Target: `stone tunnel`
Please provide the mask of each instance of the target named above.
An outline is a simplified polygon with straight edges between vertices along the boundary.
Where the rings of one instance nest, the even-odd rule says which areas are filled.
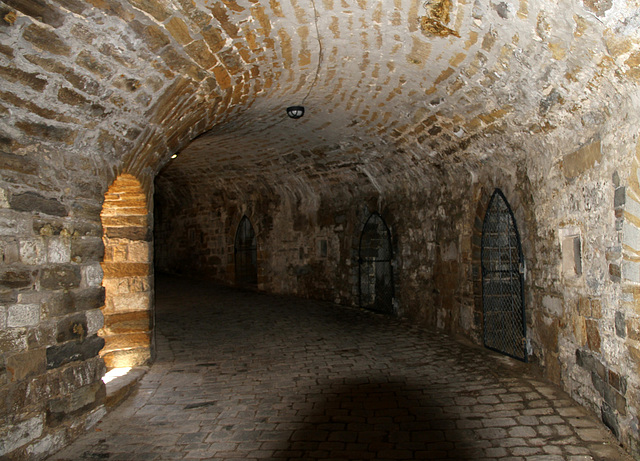
[[[86,431],[105,414],[105,370],[151,363],[154,357],[154,272],[168,272],[263,291],[374,309],[495,349],[533,366],[604,422],[628,452],[640,458],[640,143],[640,2],[633,0],[1,0],[0,5],[0,404],[0,458],[42,459]],[[304,106],[302,118],[290,118],[286,108]],[[507,334],[515,336],[511,344],[495,342]]]

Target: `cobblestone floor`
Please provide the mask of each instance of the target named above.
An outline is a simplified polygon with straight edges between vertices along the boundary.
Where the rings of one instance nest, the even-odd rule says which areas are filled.
[[[91,432],[50,459],[55,460],[137,460],[205,459],[246,460],[268,459],[343,460],[453,459],[460,460],[630,460],[603,426],[556,387],[527,373],[526,365],[394,319],[326,303],[216,288],[202,282],[158,278],[156,285],[158,357],[135,394],[102,420]]]

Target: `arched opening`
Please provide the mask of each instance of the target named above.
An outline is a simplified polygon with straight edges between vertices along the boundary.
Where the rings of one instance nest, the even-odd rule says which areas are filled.
[[[393,256],[389,229],[382,217],[376,213],[372,213],[363,227],[360,239],[359,248],[359,301],[360,307],[383,313],[394,313],[393,301],[394,293],[393,274],[391,261]]]
[[[104,274],[103,285],[105,289],[104,324],[100,334],[105,340],[105,346],[100,353],[108,369],[132,367],[147,363],[152,357],[153,299],[152,233],[151,233],[146,195],[140,183],[134,176],[123,174],[116,179],[106,193],[101,215],[105,253],[102,265]]]
[[[491,198],[483,221],[481,247],[482,289],[482,297],[484,328],[484,343],[486,347],[527,362],[526,337],[526,324],[524,304],[524,259],[519,234],[513,213],[506,198],[500,189],[496,189]]]
[[[235,276],[236,285],[240,286],[251,287],[257,286],[258,279],[257,256],[257,241],[255,232],[251,223],[247,216],[243,216],[239,224],[236,232],[234,248]]]

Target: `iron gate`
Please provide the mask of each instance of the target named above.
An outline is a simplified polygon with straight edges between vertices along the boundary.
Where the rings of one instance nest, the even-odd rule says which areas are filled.
[[[236,233],[234,249],[235,267],[235,277],[237,285],[246,286],[257,285],[257,243],[255,233],[250,221],[245,215],[240,222]]]
[[[524,260],[518,231],[513,213],[501,189],[496,189],[491,199],[483,222],[481,248],[483,314],[484,314],[484,342],[486,347],[526,362],[527,358],[526,343],[526,324],[524,304]]]
[[[360,307],[383,313],[394,313],[393,302],[394,292],[392,266],[392,252],[390,232],[385,222],[379,214],[373,212],[365,224],[361,234],[359,246],[359,299]]]

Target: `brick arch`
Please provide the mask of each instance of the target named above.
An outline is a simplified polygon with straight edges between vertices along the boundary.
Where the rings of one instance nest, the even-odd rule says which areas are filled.
[[[105,195],[101,216],[105,254],[102,266],[104,272],[103,285],[105,289],[105,303],[103,310],[105,321],[99,335],[105,339],[105,346],[100,353],[108,368],[130,367],[145,364],[152,358],[153,346],[152,342],[153,320],[153,277],[151,224],[146,194],[140,181],[130,174],[122,174],[116,178]]]

